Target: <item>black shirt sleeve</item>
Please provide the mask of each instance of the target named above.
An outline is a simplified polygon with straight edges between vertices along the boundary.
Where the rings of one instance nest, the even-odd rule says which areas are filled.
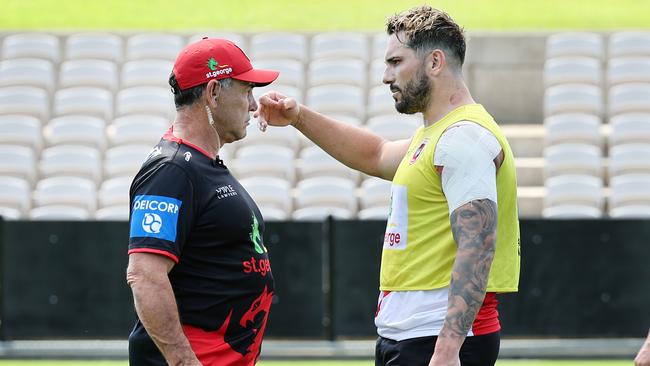
[[[189,235],[194,219],[194,186],[186,171],[172,163],[163,163],[144,178],[136,178],[130,192],[130,225],[129,254],[136,252],[146,252],[164,255],[178,263],[183,246]]]

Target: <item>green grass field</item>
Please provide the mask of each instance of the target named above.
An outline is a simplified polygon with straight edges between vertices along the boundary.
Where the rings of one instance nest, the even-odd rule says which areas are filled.
[[[378,1],[374,0],[330,0],[326,1],[282,0],[263,1],[257,0],[219,1],[117,0],[105,1],[89,0],[0,0],[0,29],[55,29],[62,30],[85,29],[110,29],[188,30],[215,29],[250,32],[268,30],[320,31],[325,30],[355,30],[382,31],[385,16],[425,2],[446,10],[461,24],[471,30],[607,29],[638,28],[650,28],[650,1],[640,0],[442,0],[435,1],[409,0]]]
[[[614,361],[610,360],[604,361],[546,361],[524,360],[509,360],[497,362],[497,366],[597,366],[626,366],[632,363],[628,361]],[[83,365],[98,366],[127,366],[127,361],[60,361],[0,361],[0,366],[79,366]],[[373,361],[338,361],[270,361],[257,363],[260,366],[279,366],[283,365],[290,366],[373,366]]]

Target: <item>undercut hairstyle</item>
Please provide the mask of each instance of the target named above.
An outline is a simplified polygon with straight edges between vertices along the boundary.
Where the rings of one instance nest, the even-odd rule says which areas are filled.
[[[172,92],[174,96],[174,100],[175,106],[177,110],[183,106],[190,105],[196,102],[203,94],[206,88],[207,83],[201,84],[181,91],[173,71],[170,76],[168,81]],[[227,89],[232,85],[232,78],[219,79],[218,81],[221,87]]]
[[[424,57],[435,49],[441,49],[445,54],[448,64],[460,73],[465,57],[466,45],[463,28],[458,25],[446,12],[427,6],[419,6],[389,17],[386,24],[387,35],[395,35],[401,43],[414,50],[419,57]]]

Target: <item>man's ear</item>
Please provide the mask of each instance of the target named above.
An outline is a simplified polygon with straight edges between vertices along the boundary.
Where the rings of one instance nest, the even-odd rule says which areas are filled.
[[[217,100],[221,91],[221,87],[220,83],[216,80],[212,78],[207,84],[205,91],[206,105],[216,108]]]
[[[434,49],[430,55],[430,59],[431,71],[434,76],[439,76],[442,71],[446,65],[446,59],[445,55],[443,51],[439,49]]]

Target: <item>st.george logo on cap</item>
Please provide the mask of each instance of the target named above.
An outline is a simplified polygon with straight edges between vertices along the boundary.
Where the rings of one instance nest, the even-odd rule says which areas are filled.
[[[279,75],[278,71],[254,69],[249,59],[237,45],[227,39],[209,38],[205,37],[202,39],[189,45],[182,50],[175,61],[173,71],[180,89],[184,90],[199,85],[204,84],[213,79],[219,80],[227,78],[254,83],[258,86],[265,86],[274,81]]]

